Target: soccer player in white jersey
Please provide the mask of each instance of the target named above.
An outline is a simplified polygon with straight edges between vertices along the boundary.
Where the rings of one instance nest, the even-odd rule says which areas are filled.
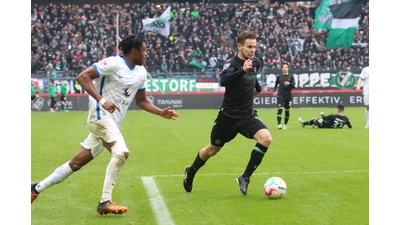
[[[356,88],[357,91],[360,91],[361,84],[363,83],[363,101],[365,106],[365,110],[366,124],[365,129],[369,129],[369,66],[368,66],[364,68],[363,69],[359,77]]]
[[[130,104],[134,99],[137,106],[153,114],[158,115],[164,118],[174,120],[180,115],[169,107],[161,109],[152,104],[147,98],[145,87],[147,72],[143,65],[147,54],[146,50],[147,42],[143,36],[134,34],[130,34],[119,43],[118,48],[122,53],[123,56],[112,56],[93,64],[78,75],[77,80],[82,87],[89,95],[89,114],[87,120],[87,124],[90,132],[87,138],[82,142],[80,148],[74,157],[59,167],[51,174],[40,182],[31,184],[31,203],[37,198],[38,194],[50,187],[63,181],[75,172],[91,161],[106,149],[111,153],[111,159],[106,169],[106,173],[101,197],[97,207],[97,213],[102,215],[110,213],[115,214],[119,214],[127,212],[128,208],[124,206],[118,206],[112,199],[112,192],[122,168],[129,155],[129,151],[122,134],[119,129]]]

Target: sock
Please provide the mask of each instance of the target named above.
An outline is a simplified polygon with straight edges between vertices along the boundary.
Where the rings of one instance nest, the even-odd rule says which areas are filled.
[[[188,171],[188,175],[192,177],[194,177],[197,172],[206,162],[207,161],[204,161],[200,158],[199,153],[198,153],[192,165],[191,164],[191,168]]]
[[[282,119],[281,115],[283,110],[282,109],[278,109],[277,115],[277,119],[278,125],[281,124],[281,119]]]
[[[100,203],[108,201],[111,201],[112,191],[115,186],[121,170],[123,166],[125,163],[125,159],[123,155],[114,154],[111,158],[111,159],[107,167],[106,172],[103,188],[102,196],[100,200]]]
[[[288,123],[290,116],[290,112],[289,111],[285,111],[285,118],[284,122],[285,120],[284,124],[286,125]]]
[[[250,178],[250,177],[260,164],[264,156],[268,149],[269,148],[261,145],[262,144],[257,143],[253,149],[251,153],[251,156],[246,168],[243,174],[241,175],[244,177]]]
[[[366,109],[365,111],[366,121],[366,125],[369,126],[369,110]]]
[[[35,188],[38,193],[39,193],[48,188],[63,181],[73,173],[73,172],[69,165],[69,161],[59,167],[51,174],[46,178],[37,184]]]

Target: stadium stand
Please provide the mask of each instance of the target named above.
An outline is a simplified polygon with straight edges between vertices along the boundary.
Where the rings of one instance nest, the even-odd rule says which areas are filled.
[[[222,68],[224,61],[236,53],[236,43],[235,39],[240,31],[247,29],[257,32],[258,47],[256,55],[263,63],[263,72],[278,70],[282,62],[289,62],[292,70],[305,71],[347,70],[358,71],[369,64],[369,4],[367,0],[363,6],[360,22],[351,48],[326,49],[327,31],[314,29],[315,4],[298,4],[277,2],[267,4],[243,3],[221,4],[199,3],[168,3],[171,7],[171,32],[168,38],[152,32],[142,32],[142,19],[147,17],[151,18],[161,15],[167,6],[166,4],[145,3],[107,4],[86,4],[82,6],[61,3],[44,5],[32,4],[31,17],[31,71],[32,77],[58,78],[73,77],[89,65],[105,57],[116,54],[116,13],[119,12],[119,36],[123,37],[129,33],[143,33],[148,40],[149,48],[146,66],[153,77],[216,77]],[[290,47],[287,42],[287,38],[300,38],[304,40],[304,49],[292,58]]]

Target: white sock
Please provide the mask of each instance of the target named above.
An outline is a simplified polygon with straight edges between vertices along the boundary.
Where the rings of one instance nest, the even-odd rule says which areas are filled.
[[[37,184],[36,188],[35,188],[39,193],[48,188],[63,181],[73,173],[73,172],[69,165],[69,161],[59,167],[51,174],[46,178]]]
[[[369,110],[366,109],[365,111],[366,121],[366,125],[369,126]]]
[[[125,162],[125,159],[122,159],[123,156],[115,155],[113,155],[107,167],[106,172],[103,188],[102,196],[100,200],[100,203],[107,201],[111,201],[112,192],[114,187],[116,184],[118,177],[123,166]]]

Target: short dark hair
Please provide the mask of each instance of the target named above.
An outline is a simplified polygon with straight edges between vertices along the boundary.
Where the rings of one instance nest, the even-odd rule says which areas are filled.
[[[130,34],[128,35],[122,39],[123,40],[119,43],[118,48],[124,55],[128,54],[131,50],[133,48],[135,48],[140,51],[141,46],[142,48],[143,43],[147,43],[147,42],[144,36],[136,34]]]
[[[338,109],[343,111],[345,107],[343,104],[339,104],[337,107]]]
[[[285,62],[281,64],[281,68],[285,65],[287,65],[289,69],[289,64],[286,62]]]
[[[257,37],[255,33],[251,31],[242,31],[244,32],[240,33],[237,39],[238,40],[236,41],[242,45],[244,45],[246,39],[256,39],[256,37]]]

